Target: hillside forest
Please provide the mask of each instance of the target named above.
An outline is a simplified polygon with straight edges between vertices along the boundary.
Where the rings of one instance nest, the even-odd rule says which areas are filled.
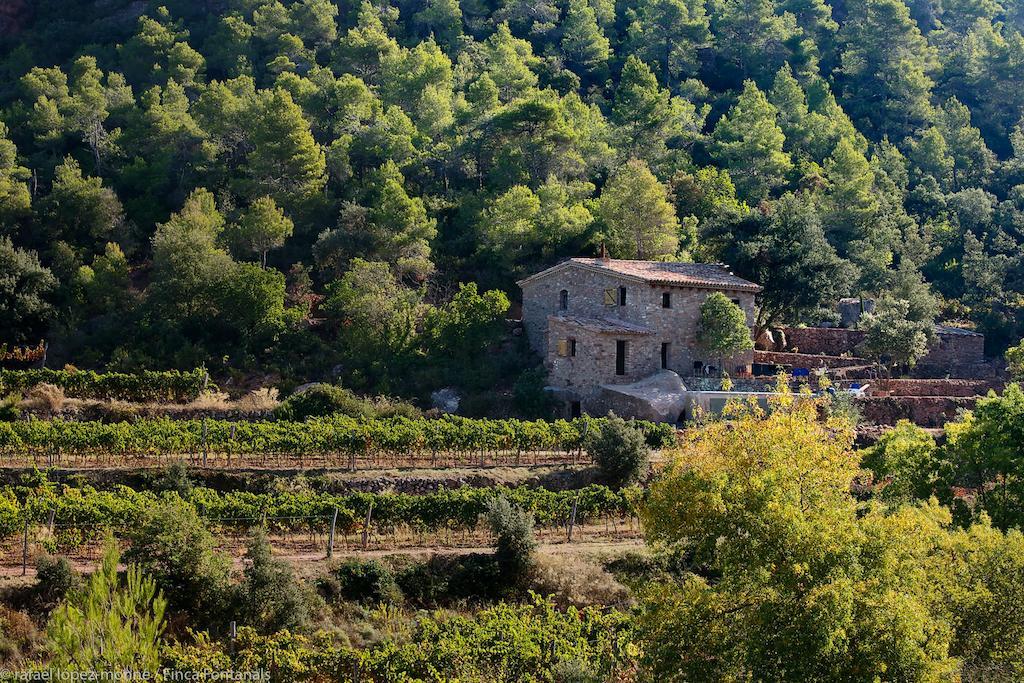
[[[862,296],[903,301],[896,309],[913,322],[949,321],[984,332],[989,353],[999,353],[1024,335],[1024,6],[1017,0],[412,0],[337,3],[330,0],[161,0],[41,0],[7,28],[0,49],[0,339],[13,345],[47,340],[53,360],[123,371],[206,366],[218,374],[276,373],[286,385],[328,375],[359,391],[419,398],[450,383],[485,396],[468,413],[487,413],[487,390],[504,385],[528,403],[538,364],[506,332],[504,318],[515,314],[516,279],[570,256],[595,254],[603,242],[613,257],[726,262],[737,274],[763,284],[759,325],[826,321],[837,297]]]

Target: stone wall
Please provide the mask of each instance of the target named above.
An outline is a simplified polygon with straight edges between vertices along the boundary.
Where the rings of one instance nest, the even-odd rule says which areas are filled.
[[[774,364],[786,366],[812,369],[824,366],[830,368],[850,367],[868,364],[871,362],[861,358],[818,355],[799,353],[754,351],[753,362],[760,364]]]
[[[956,418],[959,411],[973,408],[977,400],[975,397],[911,396],[897,397],[868,397],[856,399],[856,403],[861,410],[865,421],[871,423],[883,425],[894,425],[901,418],[923,427],[940,427]]]
[[[651,374],[660,368],[660,345],[656,350],[651,335],[625,334],[598,332],[568,321],[552,318],[549,323],[548,347],[545,354],[549,384],[567,391],[575,399],[586,403],[596,397],[602,383],[621,384],[634,382]],[[625,375],[616,375],[616,342],[620,339],[626,339]],[[559,340],[574,339],[576,343],[576,356],[559,356],[558,351]]]
[[[954,397],[973,397],[986,395],[990,390],[1001,391],[1004,383],[993,380],[953,379],[880,379],[872,382],[872,389],[889,392],[891,396],[931,396]]]
[[[668,368],[685,377],[693,373],[694,361],[717,366],[720,360],[704,357],[695,346],[700,306],[714,290],[688,287],[654,285],[634,280],[611,272],[603,273],[580,267],[571,266],[523,284],[523,323],[532,348],[545,358],[552,386],[588,392],[602,383],[618,383],[635,381],[661,369],[661,344],[670,343]],[[549,316],[568,316],[620,320],[647,328],[653,333],[646,336],[599,333],[565,324],[557,329],[549,329]],[[723,291],[726,295],[739,302],[751,327],[754,321],[754,296],[750,292]],[[615,376],[615,339],[627,339],[627,372],[625,376]],[[753,359],[752,351],[724,360],[725,369],[732,374],[746,371]],[[573,335],[577,342],[577,356],[571,360],[557,356],[558,340]],[[604,305],[604,290],[626,287],[626,305]],[[564,310],[560,308],[561,290],[568,292],[568,305]],[[670,293],[671,308],[662,308],[662,293]]]
[[[985,363],[984,350],[984,336],[940,331],[926,354],[917,364],[931,374],[969,374],[971,366]],[[784,328],[788,351],[809,354],[820,354],[830,356],[855,355],[857,346],[864,338],[864,331],[841,328]]]
[[[855,355],[855,348],[864,339],[863,331],[841,328],[823,328],[810,327],[806,328],[784,328],[787,344],[787,351],[795,353],[832,356]]]

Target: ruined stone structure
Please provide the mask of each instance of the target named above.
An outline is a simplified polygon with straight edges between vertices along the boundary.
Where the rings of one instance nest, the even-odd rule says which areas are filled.
[[[719,366],[719,359],[703,356],[696,345],[700,307],[709,294],[719,290],[740,306],[746,314],[748,325],[753,326],[755,296],[762,288],[734,275],[721,265],[674,263],[575,257],[518,282],[523,292],[523,322],[531,347],[544,358],[551,387],[558,391],[569,412],[602,412],[599,397],[603,385],[631,384],[666,369],[685,377],[710,366]],[[753,356],[751,351],[723,361],[724,369],[733,374],[748,373]]]

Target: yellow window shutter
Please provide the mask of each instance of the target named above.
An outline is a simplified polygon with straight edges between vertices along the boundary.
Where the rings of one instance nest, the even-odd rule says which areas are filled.
[[[564,339],[558,341],[557,351],[558,355],[564,357],[568,355],[568,341]]]
[[[607,306],[613,306],[617,305],[617,291],[614,289],[604,289],[604,299],[603,303]]]

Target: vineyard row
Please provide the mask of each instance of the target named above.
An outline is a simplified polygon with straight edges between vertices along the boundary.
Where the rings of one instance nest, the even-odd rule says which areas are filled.
[[[338,533],[351,534],[361,530],[369,516],[376,530],[403,527],[417,532],[470,531],[478,528],[491,500],[500,495],[532,514],[539,528],[565,525],[575,507],[575,520],[582,525],[611,517],[635,516],[635,501],[629,493],[594,484],[578,490],[554,491],[532,487],[460,488],[439,490],[425,495],[394,493],[351,493],[339,495],[319,492],[252,493],[239,491],[223,493],[207,488],[194,488],[184,493],[140,491],[120,485],[101,491],[88,486],[79,488],[45,482],[34,486],[9,487],[0,491],[0,539],[15,537],[27,524],[46,526],[53,530],[55,546],[66,550],[113,531],[137,528],[154,512],[175,504],[193,507],[213,530],[238,533],[261,525],[278,532],[324,532],[334,519]]]
[[[126,462],[136,466],[184,458],[199,466],[243,464],[306,466],[340,464],[354,469],[360,464],[392,466],[399,464],[528,464],[532,462],[564,461],[567,454],[575,461],[581,455],[588,437],[600,431],[604,418],[582,418],[570,421],[481,420],[449,416],[438,419],[411,419],[407,418],[367,419],[336,415],[302,422],[146,419],[130,422],[25,421],[0,423],[0,464],[11,466],[22,464],[57,466],[108,466]],[[673,443],[675,434],[670,425],[637,421],[632,423],[643,432],[651,448],[663,448]]]
[[[186,402],[196,398],[209,386],[209,376],[204,368],[190,371],[144,371],[137,373],[98,373],[93,371],[40,369],[22,370],[0,370],[0,388],[3,392],[24,391],[40,384],[50,384],[61,388],[68,397],[85,399],[116,400],[135,402]]]

